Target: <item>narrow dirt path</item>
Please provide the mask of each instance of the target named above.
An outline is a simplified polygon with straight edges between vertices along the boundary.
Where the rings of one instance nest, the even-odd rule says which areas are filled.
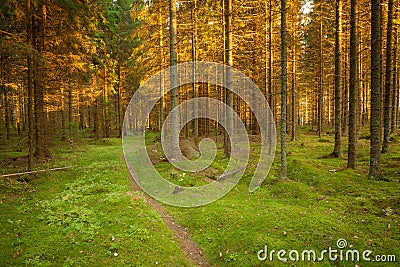
[[[210,267],[207,259],[203,255],[202,251],[197,245],[190,237],[187,229],[179,225],[168,212],[166,208],[160,203],[149,196],[145,193],[143,193],[143,196],[150,207],[159,214],[162,219],[167,227],[172,231],[179,241],[179,244],[183,253],[189,259],[198,266]],[[142,191],[139,186],[135,182],[132,178],[132,186],[133,190],[138,191],[138,190]]]

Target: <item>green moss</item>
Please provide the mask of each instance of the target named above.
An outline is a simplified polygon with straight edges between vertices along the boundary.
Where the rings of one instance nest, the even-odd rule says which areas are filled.
[[[83,145],[74,151],[65,152],[65,148],[58,151],[60,158],[65,158],[57,163],[61,166],[75,164],[74,168],[62,171],[37,174],[30,183],[17,182],[13,179],[3,179],[1,189],[1,227],[0,266],[14,265],[63,266],[155,266],[157,261],[162,266],[192,266],[181,252],[174,234],[166,228],[158,214],[151,210],[144,200],[141,193],[131,191],[129,175],[121,158],[120,140],[110,139],[100,145]]]

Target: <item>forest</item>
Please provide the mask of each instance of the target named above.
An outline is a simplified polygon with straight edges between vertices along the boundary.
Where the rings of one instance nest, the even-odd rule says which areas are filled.
[[[0,265],[67,266],[308,266],[395,266],[400,259],[400,55],[400,4],[398,0],[252,0],[183,0],[1,0],[0,7],[0,167],[2,175],[0,187],[1,230]],[[174,207],[155,201],[134,175],[145,171],[132,171],[125,147],[124,137],[131,129],[128,122],[135,112],[141,116],[141,107],[130,105],[132,97],[154,78],[160,96],[140,127],[144,135],[148,157],[157,172],[176,187],[172,193],[179,195],[181,188],[198,187],[220,181],[224,175],[241,172],[243,178],[232,191],[213,203],[193,208]],[[162,131],[171,113],[172,132],[179,136],[175,144],[190,163],[201,156],[203,139],[213,140],[216,149],[214,160],[203,170],[191,173],[180,170],[168,158]],[[229,168],[234,151],[229,129],[235,126],[233,112],[244,126],[250,152],[247,167],[238,171]],[[328,248],[359,249],[360,256],[352,259],[302,258],[301,250],[321,251]],[[195,68],[178,74],[179,67],[190,62],[211,62],[225,65],[216,83],[212,72],[197,74]],[[182,118],[192,112],[185,103],[198,98],[205,99],[199,116],[179,128],[173,108],[179,108]],[[276,146],[271,161],[263,162],[265,124],[272,125]],[[260,118],[241,92],[249,92],[251,100],[256,96],[255,90],[263,97],[254,105],[263,110],[259,101],[266,101],[271,116]],[[253,191],[246,188],[259,167],[268,169]],[[226,125],[210,115],[215,111],[224,107]],[[288,252],[283,260],[270,250],[284,249]],[[373,252],[369,260],[361,257],[361,250]],[[240,84],[236,93],[226,88],[233,84]],[[187,77],[197,76],[199,81],[185,82]],[[235,75],[240,72],[246,78],[238,81]],[[292,250],[301,251],[294,260]]]

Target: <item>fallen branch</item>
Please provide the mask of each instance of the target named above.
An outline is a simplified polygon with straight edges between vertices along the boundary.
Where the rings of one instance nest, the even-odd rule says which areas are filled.
[[[3,178],[15,176],[19,176],[29,174],[45,172],[52,171],[62,170],[74,167],[75,166],[69,166],[67,167],[61,167],[49,169],[45,169],[32,171],[18,173],[8,174],[2,175]]]
[[[217,181],[221,181],[225,180],[230,176],[234,174],[238,173],[244,170],[245,168],[246,167],[242,167],[242,168],[229,172],[221,174],[217,179]]]

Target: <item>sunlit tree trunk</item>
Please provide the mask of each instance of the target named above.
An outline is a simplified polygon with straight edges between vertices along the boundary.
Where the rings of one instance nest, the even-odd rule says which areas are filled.
[[[73,97],[72,86],[69,86],[68,93],[68,119],[69,137],[69,142],[72,143],[73,141],[73,104]]]
[[[108,138],[110,137],[109,130],[110,127],[109,122],[109,90],[107,78],[107,63],[105,63],[104,66],[104,73],[103,96],[102,100],[103,114],[103,136],[104,138]]]
[[[170,89],[171,87],[170,96],[170,100],[171,104],[170,109],[171,111],[179,105],[179,88],[177,88],[178,81],[177,72],[176,68],[173,67],[177,65],[177,51],[176,47],[177,41],[177,32],[176,9],[176,0],[169,0],[169,13],[170,25],[169,29],[170,41],[170,67],[172,67],[170,74]],[[178,131],[179,114],[177,111],[172,117],[172,123],[171,128],[172,132],[172,136],[178,136],[179,132]],[[175,143],[176,139],[172,138],[172,147],[179,147],[179,144]],[[176,155],[172,155],[174,159]],[[174,150],[173,153],[177,153]]]
[[[225,61],[228,66],[233,66],[233,47],[232,22],[232,0],[224,0],[224,7],[225,15],[224,13],[225,21],[225,57],[226,57]],[[225,97],[226,105],[232,109],[227,108],[225,113],[227,124],[226,122],[226,126],[228,131],[233,130],[233,116],[232,112],[233,106],[233,95],[231,91],[225,88]],[[230,157],[231,152],[229,136],[226,130],[225,132],[224,141],[224,152],[226,157]],[[232,84],[232,73],[230,68],[226,68],[225,76],[226,82],[226,87],[231,88]]]
[[[323,126],[323,119],[324,113],[323,115],[324,98],[323,100],[324,94],[324,41],[323,41],[325,37],[324,38],[323,23],[323,6],[321,1],[320,6],[320,42],[319,46],[320,50],[319,52],[320,60],[319,65],[320,63],[320,79],[318,97],[318,106],[317,129],[319,137],[321,138],[322,134]]]
[[[390,124],[390,114],[391,108],[390,108],[392,84],[392,42],[393,17],[393,7],[394,5],[393,0],[389,0],[388,5],[388,14],[387,31],[386,54],[386,60],[385,83],[384,106],[384,131],[383,138],[382,153],[387,153],[389,146]]]
[[[292,112],[291,123],[291,141],[295,141],[296,139],[296,117],[297,119],[296,112],[296,104],[297,100],[296,95],[296,45],[294,42],[293,47],[293,52],[292,50],[293,55],[292,70],[292,75],[291,94],[291,108]]]
[[[9,89],[5,86],[3,86],[3,91],[2,89],[3,94],[4,108],[4,124],[6,131],[6,140],[9,140],[10,138],[10,120],[9,93]],[[4,76],[7,83],[8,81],[9,83],[8,76],[8,69],[5,68],[6,63],[3,61],[3,57],[1,56],[2,58],[1,63],[4,64]]]
[[[122,137],[122,127],[123,123],[122,112],[122,103],[121,105],[122,99],[122,83],[121,66],[119,63],[117,66],[117,85],[116,83],[117,101],[116,109],[117,115],[116,123],[118,130],[118,137]]]
[[[163,14],[162,5],[159,5],[159,14],[158,18],[159,28],[159,46],[160,60],[159,65],[160,77],[159,85],[160,89],[159,94],[160,92],[160,96],[163,96],[164,92],[164,84],[162,71],[164,62],[164,52],[163,31]],[[161,131],[163,122],[164,122],[164,97],[160,98],[159,119],[158,131]]]
[[[397,57],[398,53],[398,47],[399,41],[398,43],[399,36],[398,32],[399,26],[396,26],[394,30],[393,29],[395,44],[394,42],[393,56],[394,60],[393,65],[392,84],[393,88],[392,93],[392,108],[391,127],[391,131],[393,134],[396,130],[398,126],[398,115],[399,109],[398,111],[399,101],[399,86],[398,82],[399,78],[398,67]]]
[[[274,105],[273,101],[272,82],[272,77],[273,57],[273,49],[272,45],[273,31],[272,18],[273,14],[272,9],[272,1],[269,1],[269,6],[268,27],[269,32],[268,45],[268,78],[268,99],[271,109],[273,109]]]
[[[286,0],[281,0],[281,73],[281,116],[280,121],[281,121],[280,125],[281,127],[280,131],[281,139],[281,170],[280,175],[281,179],[287,179],[287,173],[286,150],[286,111],[287,105],[286,107],[287,85],[287,52],[286,29]]]
[[[344,73],[343,82],[342,84],[344,88],[343,92],[342,111],[342,124],[341,128],[342,132],[342,135],[346,135],[347,133],[348,120],[349,110],[349,91],[348,72],[348,55],[344,55],[344,61],[343,59],[344,64],[344,68],[343,73]]]
[[[193,0],[192,3],[191,13],[192,23],[192,28],[193,26],[192,33],[192,61],[195,62],[197,61],[197,53],[196,49],[197,41],[197,11],[196,13],[197,5],[197,0]],[[192,119],[192,130],[193,132],[195,145],[197,146],[199,141],[198,139],[199,135],[199,121],[198,119],[194,119],[193,121]],[[198,94],[197,90],[197,86],[193,81],[191,89],[192,91],[192,96],[193,98],[197,98]],[[193,64],[192,72],[192,76],[195,81],[196,69],[195,64],[194,66]],[[197,107],[194,103],[193,110],[195,113],[196,116],[197,114]]]
[[[61,86],[60,91],[61,97],[60,95],[61,101],[61,111],[60,109],[61,117],[61,140],[64,141],[66,140],[66,136],[65,134],[66,130],[65,125],[65,105],[64,88],[62,87]]]

